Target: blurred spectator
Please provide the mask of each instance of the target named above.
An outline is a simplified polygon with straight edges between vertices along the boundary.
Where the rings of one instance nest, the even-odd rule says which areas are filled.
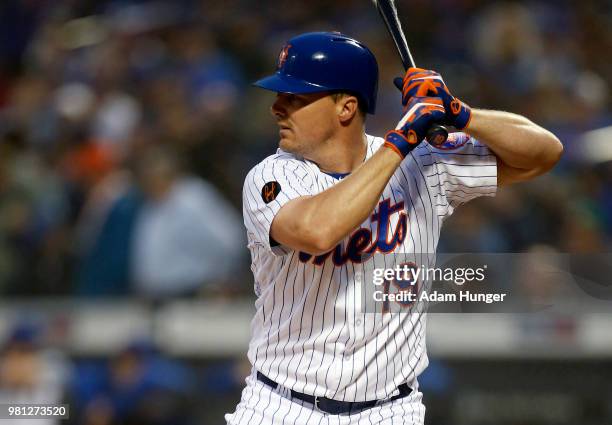
[[[142,203],[142,196],[133,186],[132,178],[128,172],[119,171],[106,177],[92,190],[77,225],[78,267],[76,274],[76,294],[88,296],[127,296],[130,292],[130,250],[132,245],[134,225],[138,211]]]
[[[24,134],[20,130],[6,134],[0,145],[0,290],[9,294],[40,294],[64,289],[66,277],[64,262],[67,254],[64,250],[62,244],[65,239],[65,226],[69,213],[69,198],[62,179],[49,164],[47,159],[27,144]]]
[[[29,324],[19,324],[13,330],[7,341],[3,345],[0,355],[0,404],[60,404],[66,402],[66,386],[69,370],[65,361],[60,353],[44,348],[42,330],[36,326]],[[8,425],[17,424],[27,425],[32,424],[49,425],[61,423],[59,419],[42,419],[30,420],[21,418],[17,420],[3,419],[2,422]]]
[[[191,415],[188,394],[194,390],[193,373],[187,367],[161,357],[149,342],[135,341],[124,349],[108,362],[84,362],[78,366],[76,378],[73,385],[75,415],[79,424],[88,425],[186,425],[191,423],[188,419]]]
[[[193,295],[206,285],[223,285],[241,272],[241,249],[245,246],[241,220],[238,214],[211,185],[202,180],[185,174],[179,156],[170,149],[158,146],[146,150],[139,155],[136,166],[139,186],[146,199],[136,219],[133,244],[132,261],[133,279],[137,293],[146,297],[153,298],[169,295]]]

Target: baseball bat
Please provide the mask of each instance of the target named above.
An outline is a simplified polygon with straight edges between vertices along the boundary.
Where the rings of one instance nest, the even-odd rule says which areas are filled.
[[[377,8],[395,44],[405,70],[411,67],[415,67],[415,63],[410,51],[406,38],[401,26],[394,0],[372,0]],[[429,130],[426,137],[429,142],[435,145],[439,145],[447,140],[448,132],[446,128],[440,125],[433,125]]]

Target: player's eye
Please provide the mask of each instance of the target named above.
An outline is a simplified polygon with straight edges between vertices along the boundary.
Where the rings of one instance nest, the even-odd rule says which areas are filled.
[[[279,98],[280,96],[284,102],[288,104],[295,104],[298,99],[296,95],[295,94],[287,93],[282,93],[284,94],[279,94]]]
[[[293,104],[298,106],[302,106],[307,104],[311,102],[311,99],[305,95],[294,94],[292,97],[289,101]]]

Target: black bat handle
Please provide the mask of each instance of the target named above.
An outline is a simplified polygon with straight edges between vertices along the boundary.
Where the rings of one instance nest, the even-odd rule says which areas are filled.
[[[440,145],[447,141],[448,135],[448,130],[443,126],[435,124],[428,131],[426,137],[427,141],[431,144],[435,146]]]

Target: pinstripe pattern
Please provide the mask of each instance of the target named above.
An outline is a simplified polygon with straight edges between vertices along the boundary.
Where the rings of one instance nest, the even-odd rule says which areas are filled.
[[[246,178],[243,193],[244,218],[252,260],[256,301],[256,313],[251,324],[252,338],[247,355],[253,366],[286,389],[346,401],[385,399],[392,396],[398,385],[408,382],[411,387],[418,388],[417,377],[428,364],[425,346],[425,312],[386,314],[365,314],[360,312],[359,287],[354,278],[356,273],[365,274],[365,264],[342,260],[334,264],[334,253],[316,265],[314,257],[305,258],[289,248],[270,244],[269,231],[273,218],[283,205],[296,197],[317,194],[336,184],[338,180],[321,172],[314,164],[279,150],[252,169]],[[496,159],[485,145],[462,134],[462,144],[454,149],[437,149],[424,142],[406,158],[389,181],[381,196],[390,209],[403,202],[403,209],[390,214],[387,237],[392,237],[401,226],[401,214],[407,214],[406,238],[387,255],[378,254],[365,261],[372,266],[390,268],[403,261],[433,266],[442,223],[458,206],[476,197],[494,195],[496,188]],[[422,424],[424,413],[418,390],[408,397],[351,416],[351,421],[313,411],[311,406],[282,395],[280,389],[272,390],[250,376],[236,412],[228,417],[228,423],[252,424],[265,423],[399,423]],[[263,186],[272,181],[279,183],[282,189],[276,198],[265,204],[261,195]],[[379,223],[370,216],[360,227],[370,231],[373,239],[377,238]],[[368,136],[368,158],[383,144],[383,139]],[[348,244],[348,238],[341,243],[341,254]]]

